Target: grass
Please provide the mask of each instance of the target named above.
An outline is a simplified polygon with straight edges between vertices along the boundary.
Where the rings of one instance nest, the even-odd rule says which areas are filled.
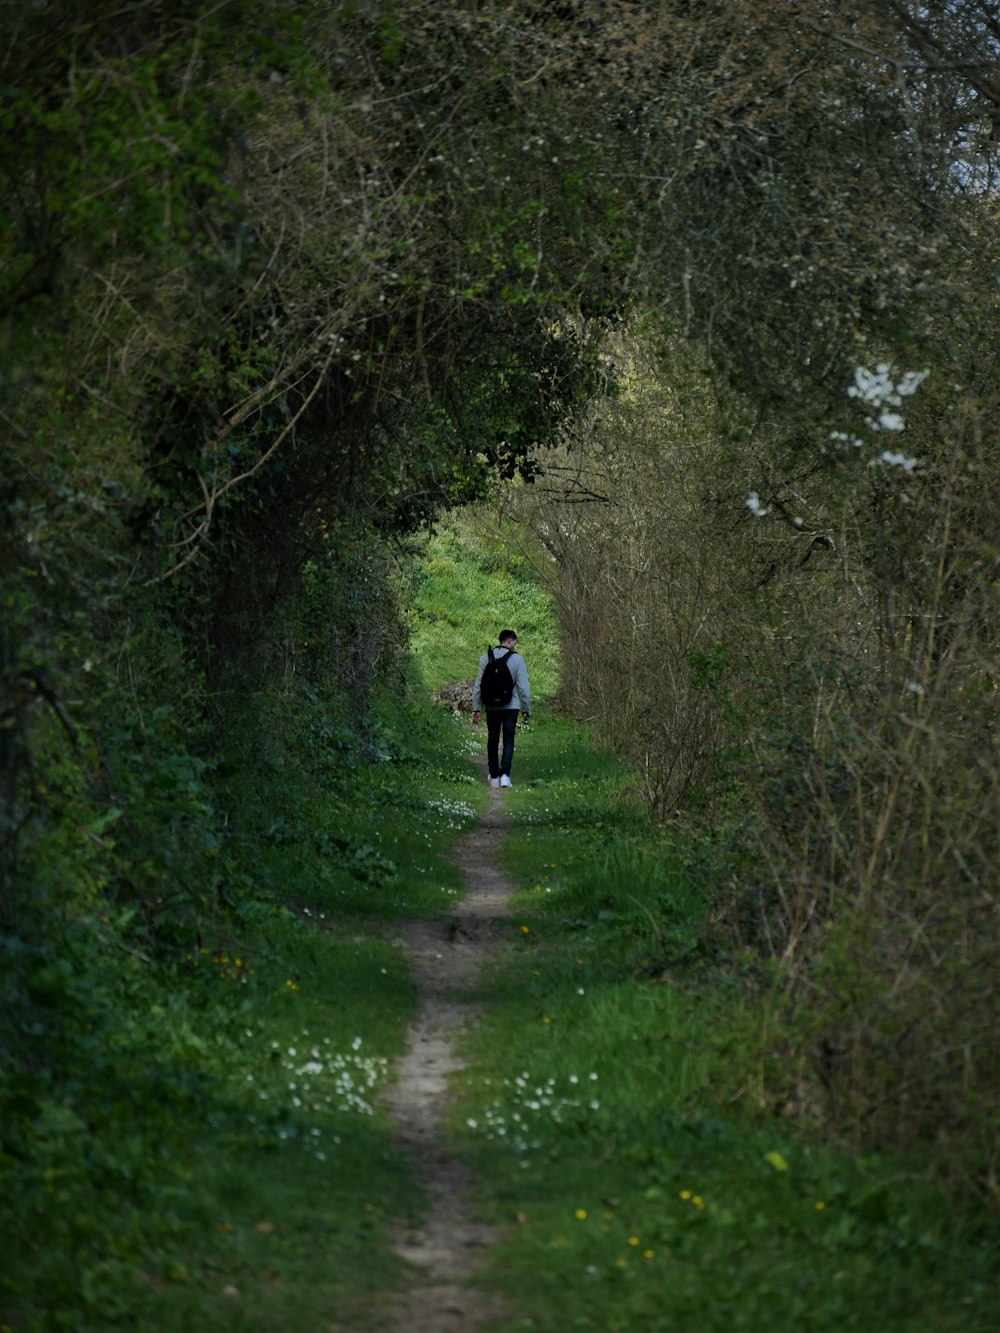
[[[327,1327],[334,1318],[357,1324],[372,1317],[381,1294],[401,1283],[404,1268],[388,1246],[388,1221],[418,1215],[421,1192],[377,1099],[402,1048],[415,997],[405,960],[393,943],[395,916],[436,916],[459,892],[457,871],[442,856],[474,820],[485,797],[467,762],[468,736],[451,716],[430,706],[393,704],[360,746],[340,745],[318,784],[296,767],[258,758],[240,795],[241,815],[218,870],[220,911],[200,921],[198,943],[149,959],[112,952],[98,976],[90,936],[80,945],[88,965],[75,1005],[90,1012],[101,1040],[88,1042],[86,1021],[73,1038],[58,1102],[30,1086],[11,1094],[38,1099],[29,1157],[2,1157],[4,1261],[0,1285],[0,1326],[18,1333],[65,1328],[81,1333],[110,1328],[275,1330]]]
[[[241,815],[219,865],[219,912],[200,921],[200,942],[160,963],[112,950],[94,964],[94,938],[60,940],[35,1000],[82,1016],[62,1038],[75,1049],[58,1102],[25,1073],[8,1089],[33,1137],[22,1153],[0,1157],[4,1233],[0,1333],[148,1328],[161,1332],[369,1327],[405,1273],[388,1245],[390,1219],[418,1217],[425,1200],[376,1100],[402,1047],[416,995],[391,929],[394,916],[437,916],[461,889],[444,854],[481,811],[486,795],[465,758],[483,742],[447,713],[393,699],[368,725],[361,744],[317,712],[299,741],[253,757],[242,786],[232,779]],[[999,1325],[997,1219],[921,1177],[922,1164],[892,1154],[862,1158],[757,1107],[755,1053],[767,1010],[768,976],[714,942],[712,886],[697,850],[656,828],[636,798],[633,775],[592,745],[584,730],[542,708],[518,735],[516,787],[504,797],[515,823],[503,853],[513,882],[518,941],[481,980],[482,1020],[466,1041],[469,1066],[456,1080],[451,1137],[478,1181],[481,1212],[506,1231],[483,1280],[499,1291],[518,1328],[727,1333],[992,1333]],[[504,620],[519,629],[539,696],[556,693],[554,635],[542,593],[493,551],[485,562],[447,533],[432,543],[417,639],[425,685],[463,677]],[[75,949],[90,960],[86,984],[74,967]],[[309,774],[282,758],[301,753]]]
[[[365,1309],[380,1289],[399,1280],[400,1272],[384,1241],[388,1218],[409,1215],[421,1202],[407,1164],[393,1143],[376,1099],[401,1048],[404,1023],[413,1000],[405,964],[388,942],[355,929],[348,935],[292,917],[272,922],[268,933],[273,954],[255,978],[255,994],[238,1021],[252,1025],[231,1031],[227,1067],[208,1116],[208,1132],[198,1132],[188,1148],[186,1166],[194,1209],[177,1206],[178,1233],[163,1245],[157,1262],[143,1274],[149,1293],[139,1307],[140,1325],[164,1330],[298,1328],[314,1326],[324,1311]]]
[[[516,1305],[518,1326],[560,1333],[574,1328],[682,1333],[798,1330],[985,1333],[998,1326],[997,1221],[921,1178],[921,1164],[886,1155],[862,1159],[755,1109],[752,1037],[764,1019],[767,983],[710,943],[710,891],[684,848],[653,827],[627,793],[628,778],[567,721],[537,727],[519,757],[520,780],[508,798],[515,825],[506,845],[507,866],[520,888],[514,900],[520,946],[500,960],[483,989],[490,1002],[469,1045],[453,1127],[479,1183],[483,1214],[507,1228],[486,1280]]]
[[[539,585],[533,570],[518,554],[503,546],[497,538],[487,548],[473,546],[462,532],[460,519],[431,536],[414,599],[412,639],[415,659],[426,690],[474,676],[480,655],[494,643],[501,628],[514,628],[518,636],[518,650],[525,656],[534,702],[552,698],[558,683],[558,636],[551,601]]]
[[[376,1099],[401,1048],[415,998],[405,964],[386,927],[397,916],[435,915],[446,909],[460,889],[456,870],[442,858],[458,833],[475,821],[483,795],[464,759],[467,741],[451,716],[409,708],[402,742],[386,729],[378,763],[357,763],[349,781],[260,859],[268,889],[257,934],[268,941],[267,971],[228,1084],[234,1101],[223,1140],[200,1149],[199,1161],[211,1163],[198,1192],[217,1201],[192,1251],[189,1237],[178,1262],[189,1280],[161,1289],[155,1300],[157,1328],[300,1329],[334,1317],[349,1324],[370,1319],[381,1293],[401,1283],[403,1269],[386,1242],[388,1220],[415,1216],[423,1201]]]

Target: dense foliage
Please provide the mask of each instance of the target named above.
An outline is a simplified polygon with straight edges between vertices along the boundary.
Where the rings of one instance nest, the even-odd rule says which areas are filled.
[[[948,19],[925,24],[910,6],[839,6],[830,19],[808,5],[792,6],[800,26],[784,30],[786,6],[759,7],[744,33],[715,6],[690,21],[715,42],[711,72],[695,85],[714,108],[697,147],[703,166],[672,182],[670,244],[692,255],[690,295],[668,305],[669,321],[644,319],[604,340],[604,357],[617,394],[597,399],[544,462],[545,481],[512,499],[559,567],[567,704],[641,768],[649,801],[666,818],[701,822],[719,846],[718,926],[732,945],[775,960],[778,1009],[789,1023],[761,1034],[763,1059],[777,1055],[761,1095],[770,1106],[836,1127],[860,1143],[919,1142],[932,1165],[997,1198],[997,991],[1000,756],[997,751],[998,415],[1000,408],[991,250],[997,227],[990,190],[996,108],[982,74],[995,57],[996,25],[984,6],[948,6]],[[687,209],[702,198],[704,252]]]
[[[376,696],[404,697],[406,541],[434,512],[478,496],[493,476],[532,472],[531,450],[591,382],[587,349],[555,317],[587,263],[582,249],[540,272],[534,256],[542,216],[563,209],[566,236],[604,207],[579,161],[574,188],[537,176],[540,153],[513,149],[528,137],[504,23],[488,24],[489,42],[469,49],[458,13],[232,0],[222,4],[47,4],[4,10],[2,292],[4,448],[0,460],[0,558],[4,567],[0,727],[0,870],[2,874],[2,1085],[6,1218],[17,1231],[17,1290],[43,1291],[58,1255],[91,1247],[75,1296],[69,1272],[50,1288],[51,1307],[87,1321],[170,1221],[157,1189],[185,1166],[165,1116],[184,1134],[218,1069],[192,1010],[204,1001],[187,965],[231,937],[253,944],[257,915],[289,894],[288,849],[304,838],[327,867],[381,890],[394,871],[371,840],[328,828],[312,803],[323,788],[341,811],[358,802],[359,765],[413,757],[399,733],[374,720]],[[90,1189],[113,1205],[87,1222]],[[511,159],[505,180],[492,149],[500,142]],[[28,1298],[19,1318],[47,1317]],[[595,311],[610,299],[588,283]]]
[[[503,856],[519,887],[513,903],[519,938],[490,968],[490,1003],[471,1042],[471,1065],[458,1078],[454,1130],[482,1186],[488,1216],[510,1222],[491,1259],[487,1279],[510,1311],[498,1327],[516,1327],[525,1312],[535,1328],[657,1333],[775,1333],[957,1330],[986,1333],[996,1321],[995,1275],[1000,1218],[981,1208],[958,1206],[943,1183],[926,1180],[921,1150],[892,1145],[880,1154],[863,1154],[757,1104],[750,1092],[760,1076],[758,1033],[774,1006],[757,960],[736,957],[712,934],[698,845],[661,826],[637,798],[633,774],[590,743],[577,722],[541,714],[518,766],[532,781],[518,781],[507,805],[513,822]]]
[[[394,606],[392,544],[437,510],[478,495],[490,475],[532,470],[529,451],[589,383],[586,347],[553,317],[591,260],[572,256],[560,267],[535,263],[540,219],[564,211],[556,234],[572,236],[601,205],[586,144],[565,163],[576,184],[538,176],[539,151],[520,148],[540,112],[521,106],[503,22],[487,25],[490,41],[468,53],[459,14],[406,15],[292,3],[250,7],[237,1],[217,6],[90,6],[47,4],[8,13],[4,103],[3,311],[5,444],[2,463],[4,598],[2,854],[8,920],[65,873],[49,820],[66,825],[75,882],[113,883],[144,903],[159,901],[160,855],[181,855],[177,879],[192,886],[214,822],[206,786],[234,711],[266,726],[279,680],[335,677],[355,713],[363,713],[372,687],[395,678],[401,642]],[[148,825],[149,853],[135,867],[75,848],[90,827],[122,813]],[[593,309],[610,299],[588,281]]]
[[[107,1127],[98,1106],[140,1066],[158,1088],[157,1030],[141,1019],[170,968],[254,895],[271,852],[248,853],[309,813],[277,809],[291,768],[349,798],[354,764],[395,752],[371,713],[378,696],[405,693],[410,542],[425,523],[507,481],[558,586],[569,703],[638,763],[658,815],[702,819],[720,831],[718,924],[731,945],[776,959],[788,1022],[766,1039],[781,1071],[762,1096],[879,1145],[897,1127],[986,1195],[996,1196],[996,867],[1000,845],[996,743],[998,436],[993,190],[999,29],[987,0],[960,0],[934,11],[898,0],[645,3],[317,4],[313,0],[129,5],[51,1],[3,10],[0,452],[0,851],[5,1160],[42,1188],[53,1123],[81,1135]],[[104,1050],[109,1081],[93,1083],[86,1042]]]

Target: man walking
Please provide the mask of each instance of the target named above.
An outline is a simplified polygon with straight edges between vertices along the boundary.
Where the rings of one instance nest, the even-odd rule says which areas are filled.
[[[519,710],[526,723],[529,719],[530,691],[524,659],[515,650],[518,635],[512,630],[506,629],[499,632],[499,649],[490,649],[481,657],[472,695],[473,723],[479,723],[484,703],[487,716],[487,752],[490,787],[512,787],[510,778]],[[499,751],[501,731],[503,736],[502,756]]]

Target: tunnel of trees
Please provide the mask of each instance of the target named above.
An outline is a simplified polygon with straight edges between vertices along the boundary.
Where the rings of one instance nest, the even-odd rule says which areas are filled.
[[[780,1005],[806,1012],[778,1095],[864,1146],[902,1137],[995,1205],[1000,1021],[996,983],[1000,846],[997,709],[1000,446],[995,169],[1000,128],[1000,21],[988,0],[922,6],[905,0],[709,0],[316,4],[306,0],[44,3],[4,7],[3,112],[0,774],[3,1120],[24,1127],[71,1081],[82,1031],[104,1007],[124,1004],[118,959],[170,960],[246,890],[228,847],[249,807],[267,800],[260,754],[321,757],[345,727],[371,746],[371,702],[407,682],[407,576],[428,525],[458,506],[489,503],[543,553],[560,620],[563,707],[636,768],[654,812],[713,845],[713,928],[729,950],[768,960]],[[30,1155],[27,1130],[6,1150]]]

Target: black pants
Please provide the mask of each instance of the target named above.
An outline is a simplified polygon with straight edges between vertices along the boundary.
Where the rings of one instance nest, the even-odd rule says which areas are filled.
[[[515,743],[515,733],[518,717],[518,709],[487,710],[486,714],[488,735],[487,750],[489,772],[490,778],[497,778],[505,774],[510,775]],[[500,734],[502,729],[503,735],[503,745],[502,758],[498,758]]]

